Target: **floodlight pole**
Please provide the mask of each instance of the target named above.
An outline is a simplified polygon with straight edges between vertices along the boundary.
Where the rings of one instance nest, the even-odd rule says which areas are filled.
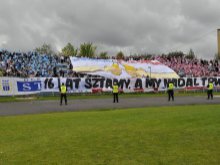
[[[150,71],[150,80],[151,78],[151,66],[148,66],[148,67]]]

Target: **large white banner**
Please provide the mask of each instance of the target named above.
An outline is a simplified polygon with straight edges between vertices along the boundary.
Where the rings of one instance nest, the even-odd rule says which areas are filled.
[[[41,79],[39,78],[34,78],[26,79],[18,78],[4,77],[0,77],[0,96],[7,96],[22,95],[26,95],[38,93],[42,91],[41,84]]]
[[[84,73],[94,75],[99,75],[104,77],[113,78],[143,78],[147,77],[152,78],[179,78],[179,77],[172,69],[156,60],[152,60],[146,61],[147,60],[139,61],[125,61],[121,60],[103,59],[97,59],[83,58],[71,57],[71,62],[73,66],[73,71],[77,72],[78,73]]]
[[[119,79],[115,78],[66,78],[27,78],[29,79],[16,78],[0,77],[0,96],[26,95],[32,94],[36,94],[42,92],[59,92],[59,87],[63,82],[67,87],[69,93],[81,93],[94,92],[92,93],[99,92],[112,92],[112,86],[113,82],[117,82],[119,86],[120,91],[127,92],[142,92],[159,91],[163,91],[167,89],[167,85],[171,80],[175,84],[175,89],[194,90],[198,89],[203,90],[201,89],[206,89],[208,82],[213,82],[215,87],[216,88],[220,88],[220,77],[213,77],[209,78],[205,77],[191,78],[166,79],[132,78],[124,78]]]

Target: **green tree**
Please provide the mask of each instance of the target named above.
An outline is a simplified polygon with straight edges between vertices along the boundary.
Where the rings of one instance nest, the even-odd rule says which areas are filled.
[[[91,43],[84,43],[80,45],[80,51],[79,55],[82,57],[89,57],[90,58],[95,57],[95,52],[97,47],[95,46]]]
[[[190,48],[189,53],[184,57],[190,59],[195,59],[195,55],[193,50],[191,49]]]
[[[54,53],[54,51],[52,49],[51,45],[49,44],[44,43],[43,45],[35,49],[35,51],[39,53],[40,54],[45,54],[50,55]]]
[[[220,56],[217,52],[214,56],[215,61],[216,60],[220,60]]]
[[[124,55],[122,51],[121,51],[117,53],[116,58],[117,59],[124,59]]]
[[[168,55],[168,57],[184,57],[184,53],[181,51],[176,51],[174,52],[170,52]]]
[[[108,57],[108,53],[106,52],[101,52],[99,55],[100,58],[103,59],[107,59]]]
[[[3,72],[0,68],[0,77],[3,77]]]
[[[75,49],[73,45],[70,43],[68,43],[62,50],[62,54],[65,56],[76,56],[77,55],[78,49]]]

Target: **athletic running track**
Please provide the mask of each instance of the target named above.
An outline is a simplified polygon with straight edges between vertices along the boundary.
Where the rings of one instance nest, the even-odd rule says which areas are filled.
[[[15,102],[10,102],[0,103],[0,116],[25,115],[23,114],[38,114],[55,112],[78,111],[101,110],[108,110],[112,109],[113,110],[127,108],[149,107],[156,106],[165,106],[188,105],[195,105],[216,104],[220,104],[220,97],[215,96],[213,100],[207,100],[205,96],[184,96],[176,97],[174,101],[168,102],[167,97],[148,97],[126,98],[119,98],[119,103],[113,103],[112,98],[101,98],[102,97],[95,99],[76,99],[68,100],[68,105],[64,105],[60,106],[58,97],[57,100],[45,101],[35,101]]]

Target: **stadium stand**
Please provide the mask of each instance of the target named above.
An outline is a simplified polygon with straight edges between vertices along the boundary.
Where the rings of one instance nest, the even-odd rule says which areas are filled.
[[[64,58],[63,56],[53,55],[42,55],[35,52],[22,53],[20,52],[10,52],[6,50],[0,50],[0,76],[28,77],[59,77],[57,76],[64,77],[66,76],[71,77],[81,77],[84,75],[77,74],[72,71],[73,66],[72,65],[69,58]],[[183,56],[181,57],[172,57],[164,55],[158,56],[152,56],[149,58],[145,56],[126,56],[124,60],[128,61],[131,60],[139,61],[140,60],[159,60],[162,64],[166,65],[172,69],[181,77],[204,77],[202,76],[211,77],[220,76],[219,68],[219,64],[217,60],[211,60],[209,61],[201,59],[193,58],[195,59],[188,59]]]
[[[14,53],[4,50],[0,52],[0,69],[2,73],[3,76],[25,77],[50,77],[65,76],[70,73],[68,67],[70,63],[71,62],[67,59],[60,59],[62,58],[56,55],[41,55],[36,52],[20,53],[22,52],[12,52]]]
[[[202,59],[195,58],[191,59],[185,58],[184,56],[180,57],[174,57],[176,56],[171,57],[166,55],[160,55],[158,56],[149,56],[151,57],[143,56],[131,56],[126,58],[126,61],[133,60],[139,61],[140,60],[157,60],[161,62],[162,64],[166,65],[172,69],[181,77],[215,77],[220,76],[219,68],[220,66],[218,60],[210,60],[210,61]]]
[[[220,76],[219,69],[219,64],[217,60],[211,60],[209,61],[201,59],[194,58],[196,59],[189,59],[182,57],[172,57],[172,58],[164,56],[160,56],[156,57],[156,59],[165,65],[169,66],[171,68],[181,77],[205,77],[203,76],[209,77],[213,77]]]

